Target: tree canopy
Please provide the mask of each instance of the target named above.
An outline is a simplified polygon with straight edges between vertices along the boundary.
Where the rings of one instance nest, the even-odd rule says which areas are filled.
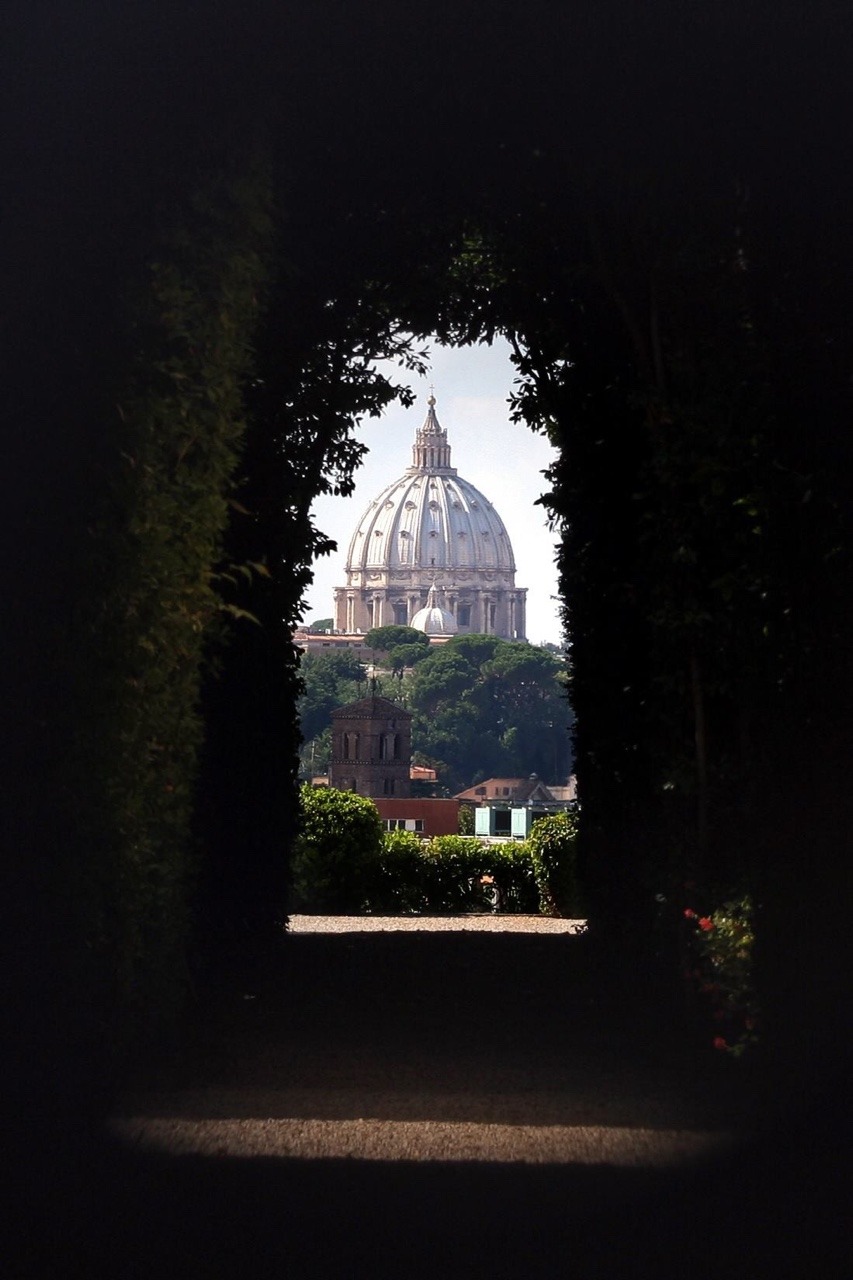
[[[429,650],[429,640],[425,633],[417,629],[404,625],[391,624],[369,630],[366,634],[364,643],[368,648],[383,651],[389,651],[393,648],[400,646],[416,646]]]
[[[566,693],[564,662],[540,647],[486,635],[457,636],[434,650],[414,669],[407,686],[408,704],[413,713],[413,744],[419,757],[438,769],[440,784],[456,792],[487,776],[527,776],[534,771],[545,781],[564,785],[571,768],[571,712]]]
[[[307,653],[302,656],[300,667],[303,688],[297,704],[297,711],[303,743],[300,754],[303,772],[326,772],[331,746],[330,728],[332,711],[365,695],[367,674],[365,667],[351,650],[333,650],[325,653]]]

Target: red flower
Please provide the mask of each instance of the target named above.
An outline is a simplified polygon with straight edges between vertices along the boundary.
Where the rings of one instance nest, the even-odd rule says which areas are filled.
[[[696,919],[696,913],[693,909],[689,908],[685,908],[683,914],[686,919]]]
[[[706,932],[713,930],[714,924],[712,920],[708,917],[703,917],[698,920],[699,928]]]
[[[725,1038],[718,1036],[713,1039],[713,1046],[716,1050],[723,1051],[727,1050],[729,1047]]]

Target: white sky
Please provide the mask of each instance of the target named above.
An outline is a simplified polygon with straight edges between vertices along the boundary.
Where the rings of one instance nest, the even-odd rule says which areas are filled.
[[[355,493],[349,498],[322,497],[316,501],[313,509],[316,526],[338,542],[338,551],[314,562],[315,581],[307,594],[308,606],[303,617],[304,622],[333,615],[333,588],[345,584],[344,564],[349,540],[368,504],[411,464],[411,449],[416,429],[426,416],[430,382],[434,385],[437,418],[448,433],[452,465],[490,500],[503,520],[516,555],[516,586],[528,588],[527,635],[533,643],[560,642],[556,597],[555,538],[547,529],[545,511],[533,503],[548,488],[542,474],[556,454],[546,439],[510,422],[508,400],[515,372],[509,361],[509,344],[498,338],[491,347],[444,348],[429,342],[431,372],[422,380],[391,363],[379,367],[396,381],[411,384],[418,397],[411,410],[393,404],[380,419],[366,419],[356,432],[370,450],[356,476]]]

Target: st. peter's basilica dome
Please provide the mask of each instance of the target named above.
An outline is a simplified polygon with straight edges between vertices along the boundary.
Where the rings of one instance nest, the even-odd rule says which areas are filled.
[[[335,629],[353,634],[391,623],[413,625],[435,636],[435,618],[429,628],[420,625],[429,609],[443,611],[453,625],[440,634],[488,633],[509,639],[524,639],[526,589],[515,587],[515,563],[511,542],[501,519],[488,499],[450,465],[450,446],[435,413],[435,397],[429,396],[427,417],[416,433],[411,466],[372,501],[354,530],[346,560],[346,586],[335,590]]]

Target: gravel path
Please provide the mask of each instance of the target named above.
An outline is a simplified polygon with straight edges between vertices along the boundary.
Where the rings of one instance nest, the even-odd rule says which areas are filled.
[[[290,930],[295,934],[315,933],[330,934],[372,932],[412,932],[417,933],[458,932],[547,934],[576,934],[584,931],[587,922],[536,915],[478,915],[467,914],[444,916],[344,916],[296,915],[290,916]]]
[[[532,916],[354,917],[292,916],[279,968],[227,993],[203,1017],[195,1053],[181,1080],[127,1097],[116,1130],[143,1147],[182,1153],[386,1160],[435,1160],[654,1166],[690,1158],[719,1142],[727,1124],[683,1059],[673,1058],[650,1026],[642,1027],[650,1042],[643,1051],[623,990],[604,992],[583,951],[583,921]]]
[[[88,1280],[249,1277],[276,1280],[552,1280],[564,1274],[630,1280],[804,1275],[848,1275],[847,1245],[837,1225],[849,1219],[848,1178],[821,1173],[813,1133],[790,1128],[768,1147],[729,1144],[742,1122],[719,1077],[685,1051],[683,1029],[672,1030],[628,972],[601,980],[589,941],[571,932],[574,922],[480,917],[405,920],[296,918],[276,956],[226,975],[198,1006],[193,1036],[183,1060],[126,1095],[101,1146],[59,1153],[55,1140],[39,1165],[35,1197],[19,1168],[13,1181],[19,1277],[87,1275]],[[820,1253],[827,1242],[846,1258],[843,1270]]]

